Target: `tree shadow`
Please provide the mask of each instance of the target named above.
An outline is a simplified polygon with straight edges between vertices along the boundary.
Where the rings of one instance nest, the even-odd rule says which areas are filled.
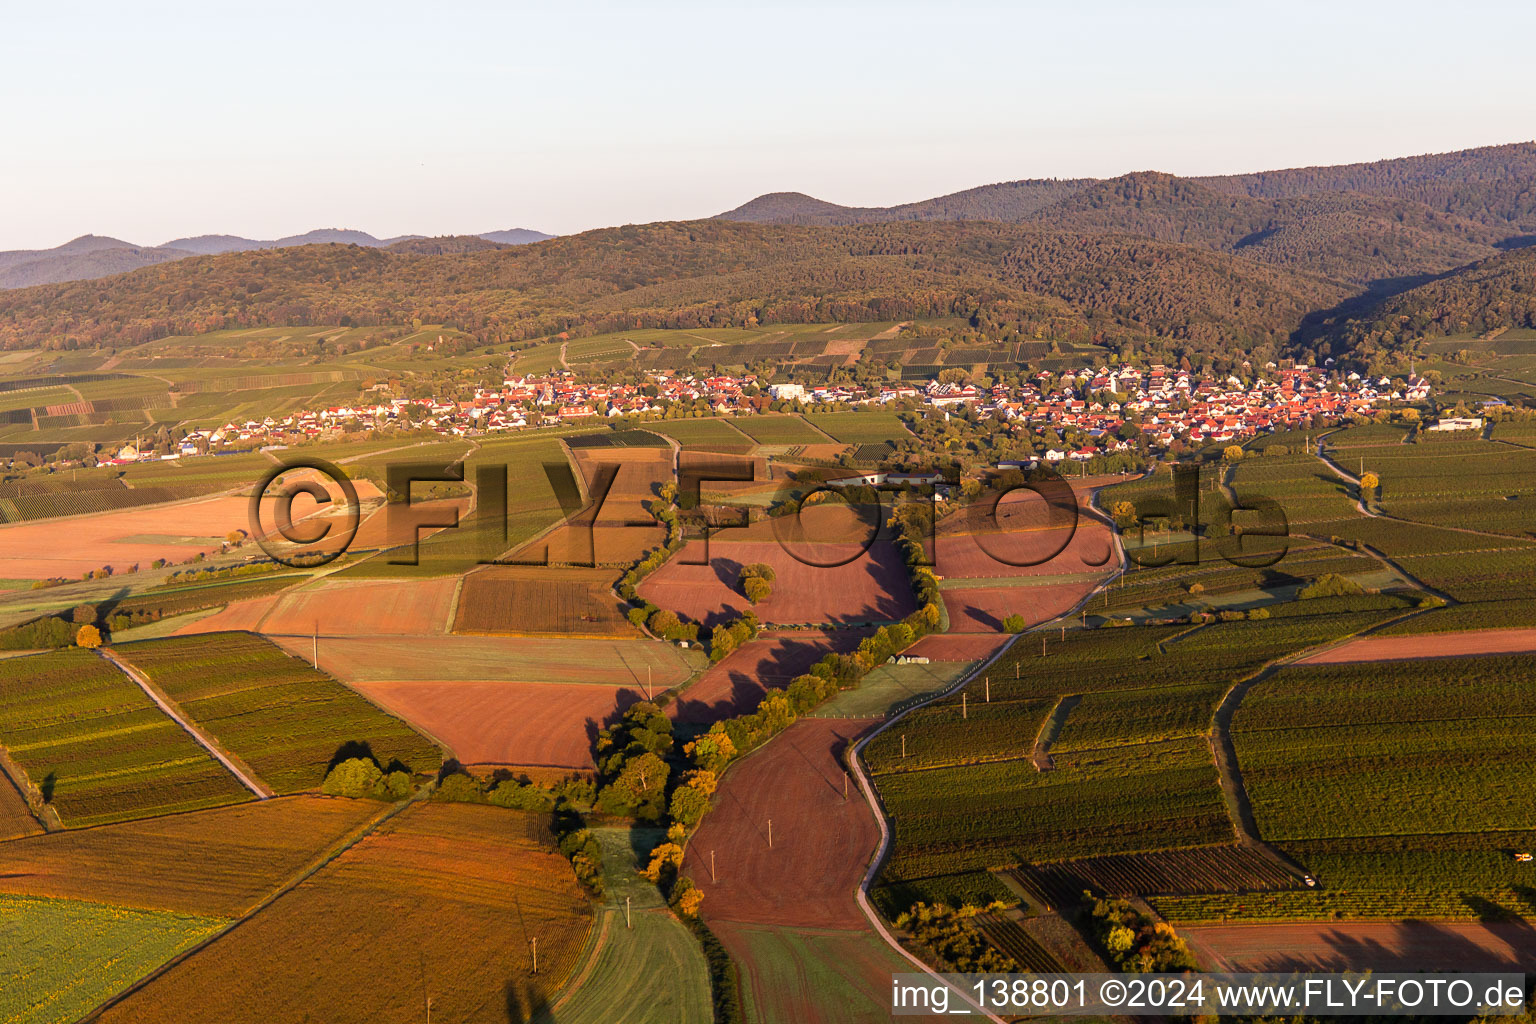
[[[57,771],[50,771],[45,777],[39,787],[42,799],[46,803],[51,803],[53,795],[57,782]]]

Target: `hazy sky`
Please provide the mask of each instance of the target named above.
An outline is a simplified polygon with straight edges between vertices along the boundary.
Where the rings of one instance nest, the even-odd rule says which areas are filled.
[[[1536,3],[1514,2],[1145,3],[804,3],[743,8],[717,4],[438,3],[22,3],[11,1],[0,25],[0,249],[52,246],[89,231],[149,245],[200,232],[274,237],[320,227],[352,227],[379,235],[471,233],[520,225],[560,233],[619,223],[713,215],[764,191],[796,190],[850,205],[885,205],[1027,176],[1108,176],[1149,167],[1189,175],[1363,160],[1536,138],[1536,100],[1524,49],[1536,34]]]

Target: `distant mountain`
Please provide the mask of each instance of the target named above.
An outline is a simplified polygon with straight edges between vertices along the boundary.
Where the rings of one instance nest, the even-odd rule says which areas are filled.
[[[510,245],[522,245],[547,240],[556,236],[529,229],[519,228],[508,229],[483,233],[477,237],[493,242]]]
[[[982,186],[933,199],[891,207],[848,207],[826,202],[798,192],[772,193],[758,197],[735,209],[719,215],[717,219],[770,224],[841,225],[916,220],[987,220],[1016,223],[1038,210],[1093,183],[1094,179],[1037,179]]]
[[[114,238],[86,235],[50,250],[23,250],[0,252],[0,290],[65,281],[98,278],[194,255],[191,251],[161,247],[140,247]]]
[[[415,238],[399,241],[383,247],[389,252],[416,255],[438,255],[457,254],[507,248],[503,243],[492,241],[482,236],[468,235],[470,236],[444,236],[429,238]]]
[[[384,248],[419,241],[427,243],[424,247],[397,251],[423,253],[467,252],[479,248],[524,244],[554,237],[534,230],[516,228],[472,236],[451,236],[453,240],[429,239],[420,235],[405,235],[382,239],[362,231],[331,228],[266,241],[225,234],[214,234],[174,239],[160,246],[146,247],[110,237],[85,235],[53,249],[0,251],[0,290],[97,278],[196,255],[214,255],[318,244],[346,244],[374,248]],[[473,240],[485,240],[485,246],[473,246]]]

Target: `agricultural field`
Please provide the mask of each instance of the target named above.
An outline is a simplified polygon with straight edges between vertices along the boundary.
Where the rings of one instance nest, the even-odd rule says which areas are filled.
[[[613,592],[614,573],[605,569],[553,568],[514,566],[492,566],[470,573],[463,580],[453,631],[473,634],[634,636],[638,633],[625,616],[625,605]]]
[[[277,793],[290,793],[318,787],[337,753],[363,744],[384,767],[398,760],[415,773],[436,770],[441,756],[435,747],[413,730],[326,675],[261,638],[240,632],[148,640],[116,647],[117,655],[146,675],[190,719],[246,764]]]
[[[509,1009],[524,1019],[563,983],[586,941],[592,913],[564,857],[552,845],[544,818],[477,804],[419,803],[382,826],[262,912],[103,1013],[103,1022],[216,1018],[231,1024],[296,1024],[307,1019],[415,1019],[427,997],[442,1020],[506,1024]],[[391,949],[418,950],[416,970],[379,970],[379,959]],[[539,974],[531,972],[534,940],[538,940]]]
[[[644,687],[560,682],[518,682],[492,679],[472,681],[421,680],[353,683],[353,689],[447,747],[456,760],[473,767],[506,767],[593,771],[591,738],[595,730],[617,719],[627,707],[644,698]]]
[[[1275,842],[1325,838],[1536,829],[1536,812],[1520,797],[1536,742],[1529,727],[1536,713],[1536,683],[1531,682],[1531,657],[1514,656],[1423,661],[1384,666],[1370,664],[1290,667],[1254,686],[1233,721],[1234,740],[1261,834]]]
[[[910,437],[910,432],[895,413],[882,411],[854,412],[844,412],[814,413],[810,421],[817,429],[846,444],[862,445],[896,441]]]
[[[764,630],[755,638],[709,668],[680,692],[667,708],[667,712],[675,721],[701,725],[752,711],[769,689],[785,687],[828,653],[853,652],[869,630]]]
[[[732,420],[732,425],[762,445],[807,445],[827,443],[827,436],[809,424],[801,416],[793,414],[763,414],[749,417],[739,417]]]
[[[34,835],[42,831],[42,827],[29,808],[22,792],[4,771],[0,768],[0,842],[16,838]]]
[[[564,857],[554,848],[544,817],[473,804],[418,803],[389,821],[258,914],[102,1013],[105,1024],[158,1020],[218,1019],[226,1024],[296,1024],[308,1020],[415,1020],[428,997],[441,1020],[491,1024],[527,1018],[556,992],[574,967],[592,924],[592,912]],[[390,950],[412,950],[414,969],[380,970]],[[538,974],[532,972],[533,940],[537,940]]]
[[[7,981],[0,989],[0,1019],[10,1024],[55,1024],[80,1018],[103,1001],[224,926],[225,921],[188,915],[138,910],[80,901],[0,895],[0,977]]]
[[[0,560],[9,578],[44,579],[54,577],[73,578],[108,565],[122,571],[136,565],[146,567],[158,557],[180,562],[202,553],[217,551],[229,532],[249,528],[248,501],[236,496],[192,499],[169,506],[103,512],[71,519],[66,527],[71,543],[60,545],[58,522],[32,521],[0,527]],[[175,534],[165,534],[166,524],[175,523]]]
[[[646,640],[587,638],[469,636],[449,634],[424,645],[417,637],[355,637],[322,639],[318,645],[321,669],[346,683],[427,680],[500,680],[535,683],[598,683],[616,686],[644,686],[649,675],[658,691],[686,680],[704,662],[701,654]],[[313,648],[310,637],[282,638],[285,649],[307,659]]]
[[[861,679],[857,687],[844,691],[808,713],[808,717],[845,717],[866,718],[885,717],[900,705],[945,688],[970,669],[972,661],[949,662],[939,661],[933,663],[890,664],[877,667]]]
[[[251,796],[245,788],[111,663],[79,648],[0,661],[0,743],[69,827],[82,827],[239,802]]]
[[[1529,924],[1523,921],[1468,922],[1412,920],[1341,921],[1327,918],[1318,921],[1277,924],[1220,924],[1179,927],[1202,963],[1211,970],[1269,972],[1358,970],[1364,962],[1376,971],[1420,972],[1430,970],[1469,972],[1486,971],[1532,972],[1536,967],[1529,943]],[[1266,901],[1293,894],[1265,894]]]
[[[562,1024],[608,1024],[620,1020],[637,1024],[710,1024],[713,1018],[707,966],[699,944],[687,928],[667,910],[656,887],[645,882],[636,872],[646,851],[663,837],[660,829],[605,827],[594,830],[602,850],[606,895],[593,928],[592,939],[564,992],[551,1004],[551,1015]],[[626,927],[626,908],[631,924]]]
[[[1084,889],[1112,896],[1244,892],[1301,889],[1302,881],[1268,855],[1240,845],[1214,845],[1145,853],[1101,856],[1023,866],[1008,873],[1035,900],[1047,906],[1063,906],[1079,900]]]
[[[706,542],[693,540],[639,586],[640,596],[689,620],[708,626],[737,617],[750,607],[764,623],[862,625],[900,620],[916,609],[905,565],[893,544],[880,539],[866,544],[870,527],[849,525],[845,506],[814,507],[804,515],[807,539],[777,541],[774,530],[786,526],[784,521],[766,521],[744,529],[719,531]],[[771,595],[754,607],[741,592],[737,580],[741,567],[760,562],[773,567],[776,576]],[[811,511],[827,513],[826,521],[839,528],[821,534]],[[840,538],[824,541],[816,538],[824,536]]]
[[[893,822],[894,852],[881,877],[885,881],[902,881],[1014,863],[1231,842],[1234,833],[1222,800],[1209,749],[1202,739],[1190,738],[1056,757],[1053,771],[1039,772],[1027,758],[903,771],[898,754],[870,758],[882,797]],[[1018,735],[1020,748],[1033,742],[1033,734]],[[954,800],[955,793],[969,794],[964,801]],[[887,732],[900,734],[900,723]]]
[[[744,452],[750,449],[754,443],[753,439],[735,428],[730,421],[718,418],[664,420],[646,425],[648,429],[674,439],[684,447],[731,452]]]
[[[415,580],[325,580],[280,596],[260,622],[260,632],[277,635],[354,635],[381,634],[420,635],[446,632],[458,581],[449,577]]]
[[[1536,529],[1536,522],[1527,506],[1536,498],[1531,452],[1475,437],[1426,440],[1410,445],[1342,450],[1337,458],[1348,472],[1375,472],[1381,481],[1377,503],[1387,515],[1428,524],[1486,531],[1528,538]]]
[[[387,808],[385,804],[309,796],[295,796],[36,836],[9,843],[4,847],[5,874],[0,877],[0,892],[18,896],[48,897],[215,918],[233,918],[242,915],[319,856],[327,847]]]

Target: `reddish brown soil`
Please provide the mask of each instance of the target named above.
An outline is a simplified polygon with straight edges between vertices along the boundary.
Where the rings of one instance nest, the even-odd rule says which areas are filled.
[[[669,714],[677,721],[705,724],[753,710],[767,689],[783,687],[828,653],[852,651],[867,634],[868,630],[837,630],[833,631],[764,631],[759,637],[709,669],[668,707]]]
[[[1536,652],[1536,629],[1487,629],[1414,635],[1377,635],[1357,638],[1304,659],[1300,663],[1329,664],[1402,660]]]
[[[625,616],[625,606],[612,591],[613,573],[605,569],[511,566],[492,566],[469,573],[464,579],[453,629],[457,632],[478,633],[580,635],[639,635]]]
[[[361,682],[353,686],[376,703],[449,746],[456,758],[467,765],[530,767],[592,770],[591,745],[597,730],[643,696],[639,690],[598,685],[520,683],[501,681]]]
[[[518,550],[513,557],[517,562],[556,566],[608,566],[609,583],[651,550],[664,546],[667,531],[659,526],[628,526],[599,522],[595,524],[561,525],[549,533]]]
[[[261,621],[275,605],[281,595],[275,594],[231,603],[221,611],[178,628],[173,635],[185,635],[229,631],[255,631]]]
[[[468,498],[412,502],[410,516],[396,514],[392,523],[387,506],[383,506],[363,520],[348,550],[359,551],[393,547],[412,543],[418,534],[411,523],[422,518],[435,520],[446,519],[445,510],[456,510],[461,520],[467,515],[470,503]],[[419,536],[424,539],[439,531],[435,529],[422,529]]]
[[[133,509],[65,519],[18,523],[0,527],[0,559],[5,577],[19,579],[75,577],[108,564],[121,571],[136,563],[146,568],[157,557],[179,562],[201,552],[217,551],[224,536],[234,529],[248,529],[248,499],[232,496],[219,496],[146,509]],[[177,540],[131,540],[127,538],[168,536]]]
[[[923,638],[906,651],[908,655],[924,657],[936,662],[967,662],[985,659],[995,653],[1008,639],[1007,634],[938,634]]]
[[[1068,611],[1094,587],[1092,583],[1069,583],[1052,585],[948,589],[941,592],[950,618],[950,631],[957,633],[977,632],[996,633],[1002,631],[1002,620],[1013,613],[1022,614],[1031,625],[1047,621]]]
[[[1536,971],[1536,927],[1526,922],[1333,922],[1183,926],[1179,928],[1205,965],[1214,969],[1244,972],[1307,970],[1338,971],[1348,970],[1409,971],[1457,970],[1464,971]]]
[[[736,617],[750,607],[764,623],[829,623],[853,625],[897,621],[916,610],[904,564],[894,546],[882,540],[860,555],[859,544],[802,543],[791,546],[800,559],[773,540],[738,542],[716,539],[709,542],[707,564],[691,564],[705,561],[704,543],[696,540],[640,585],[640,594],[654,603],[707,626]],[[754,608],[738,590],[738,578],[741,567],[758,561],[773,566],[776,576],[771,595]]]
[[[1076,525],[1071,525],[1032,492],[1015,492],[1023,497],[1006,496],[997,507],[995,521],[979,509],[964,511],[945,520],[938,529],[934,569],[942,578],[1013,577],[1104,571],[1116,563],[1109,527],[1086,511],[1088,492],[1079,490],[1080,510]]]
[[[399,635],[440,634],[446,630],[457,579],[450,577],[418,580],[329,580],[280,596],[272,611],[261,621],[260,628],[263,633],[282,635],[308,635],[316,630],[323,635]]]
[[[689,843],[684,870],[705,892],[705,920],[864,931],[869,926],[855,901],[855,891],[879,842],[879,829],[870,808],[851,779],[845,800],[843,757],[850,744],[879,721],[871,719],[803,719],[727,772],[715,797],[715,808]],[[711,851],[718,877],[710,874]],[[771,848],[768,821],[773,820]]]

